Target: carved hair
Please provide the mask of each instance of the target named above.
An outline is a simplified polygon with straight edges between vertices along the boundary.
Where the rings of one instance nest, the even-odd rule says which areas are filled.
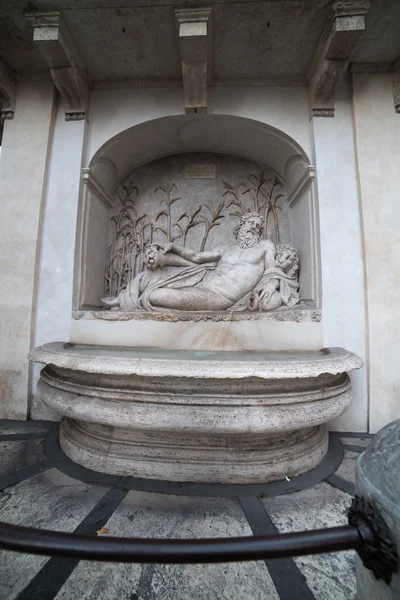
[[[276,254],[275,258],[277,261],[284,250],[290,251],[291,265],[286,273],[291,277],[294,277],[299,270],[299,264],[300,262],[298,253],[296,249],[292,245],[288,244],[276,244]]]
[[[233,231],[233,233],[236,239],[237,239],[241,228],[246,222],[248,219],[256,217],[260,220],[261,224],[261,229],[263,229],[265,223],[265,219],[260,215],[258,213],[252,212],[247,212],[241,216],[239,222],[236,226]]]

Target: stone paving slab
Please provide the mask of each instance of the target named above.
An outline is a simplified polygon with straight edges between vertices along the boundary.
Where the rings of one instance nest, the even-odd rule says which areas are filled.
[[[335,474],[343,478],[348,481],[350,481],[355,484],[355,473],[356,463],[360,456],[360,453],[353,452],[349,451],[345,451],[343,460],[340,466],[336,471]]]
[[[347,510],[351,502],[350,496],[326,483],[322,483],[314,488],[283,496],[263,499],[261,501],[273,522],[280,532],[298,531],[325,528],[347,524]],[[317,600],[352,600],[355,595],[355,553],[351,551],[300,557],[294,559],[300,570],[304,575]]]
[[[279,600],[278,595],[263,561],[207,565],[128,565],[96,564],[82,560],[57,596],[57,600],[67,600],[78,597],[82,600],[110,600],[114,598],[121,600],[203,600],[207,599],[236,600],[248,599],[261,600]],[[253,534],[237,500],[225,498],[205,498],[164,495],[130,491],[106,525],[109,531],[106,535],[119,536],[187,538],[245,536]]]
[[[73,531],[86,515],[105,493],[104,489],[71,479],[56,469],[52,469],[27,480],[0,493],[0,520],[10,523],[26,526],[65,531]],[[11,600],[16,598],[23,589],[47,561],[47,557],[37,556],[0,550],[0,600]]]
[[[16,421],[12,420],[0,419],[0,436],[7,435],[33,435],[42,433],[45,436],[50,429],[54,429],[56,427],[56,423],[48,421]]]
[[[343,444],[348,445],[354,445],[359,446],[366,449],[372,440],[372,438],[354,437],[342,437],[341,440]]]
[[[10,471],[14,471],[36,463],[44,459],[45,457],[43,439],[34,439],[32,440],[0,442],[0,475]]]

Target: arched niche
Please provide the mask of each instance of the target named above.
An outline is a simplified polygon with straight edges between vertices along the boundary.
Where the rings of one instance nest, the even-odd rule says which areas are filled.
[[[282,241],[290,241],[299,251],[301,263],[300,278],[300,292],[304,303],[315,308],[320,308],[319,285],[319,261],[316,196],[314,190],[314,169],[303,149],[291,138],[281,131],[260,122],[240,117],[204,114],[171,116],[145,122],[125,130],[109,140],[95,153],[83,174],[84,186],[81,202],[76,256],[74,309],[81,310],[101,308],[101,298],[104,294],[104,276],[108,258],[108,249],[110,242],[110,219],[115,212],[120,190],[124,188],[128,180],[134,184],[135,172],[141,172],[152,164],[159,164],[161,159],[175,155],[184,156],[198,156],[200,152],[210,162],[213,154],[220,165],[223,154],[225,162],[231,155],[232,161],[240,159],[260,171],[264,171],[278,179],[283,190],[290,224]]]

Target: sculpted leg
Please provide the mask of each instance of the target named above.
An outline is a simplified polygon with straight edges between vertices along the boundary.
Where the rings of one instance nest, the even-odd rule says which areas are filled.
[[[204,289],[192,287],[192,288],[179,289],[159,288],[150,293],[150,300],[153,305],[171,309],[192,311],[207,310],[224,310],[230,306],[232,302],[217,293]]]

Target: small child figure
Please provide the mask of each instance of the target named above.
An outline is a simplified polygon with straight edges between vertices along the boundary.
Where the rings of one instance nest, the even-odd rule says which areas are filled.
[[[296,249],[289,244],[278,244],[276,247],[275,268],[268,269],[264,274],[259,284],[250,297],[248,301],[248,309],[254,311],[265,312],[275,310],[284,304],[288,306],[293,306],[300,301],[300,297],[298,293],[299,283],[298,284],[299,257]]]

